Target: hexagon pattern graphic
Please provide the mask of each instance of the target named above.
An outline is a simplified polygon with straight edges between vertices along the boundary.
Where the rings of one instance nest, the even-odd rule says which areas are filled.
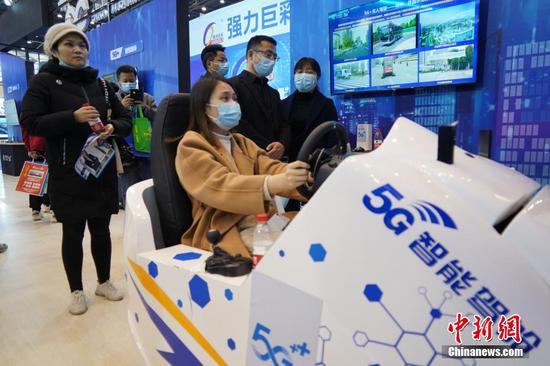
[[[353,340],[356,346],[361,347],[366,347],[369,341],[366,333],[362,331],[356,331],[353,336]]]
[[[194,252],[187,252],[185,253],[181,253],[174,256],[173,259],[181,261],[188,261],[197,259],[201,257],[203,255],[202,254]]]
[[[320,338],[324,341],[330,341],[332,337],[332,333],[329,328],[325,326],[321,326],[319,330],[319,338]]]
[[[195,275],[189,282],[189,288],[191,293],[191,297],[193,301],[203,309],[210,301],[210,297],[209,290],[207,282],[197,275]]]
[[[381,299],[383,294],[378,285],[374,284],[367,284],[364,290],[364,294],[370,302],[379,302]]]
[[[324,361],[325,359],[325,355],[326,343],[330,341],[332,337],[332,333],[330,329],[326,326],[322,325],[319,329],[319,337],[321,340],[320,349],[318,352],[321,356],[321,360],[314,365],[317,366],[327,366]]]
[[[428,365],[435,356],[435,350],[424,335],[404,333],[398,342],[396,347],[400,355],[408,364],[423,365]]]
[[[148,271],[150,275],[154,278],[156,278],[158,275],[158,268],[157,264],[152,261],[148,264]]]
[[[233,299],[233,293],[230,289],[226,289],[224,292],[225,297],[228,301],[232,301]]]
[[[442,314],[440,310],[438,309],[432,309],[430,313],[431,316],[436,319],[440,319],[442,316]]]
[[[325,259],[327,252],[323,245],[319,243],[313,243],[315,244],[311,244],[309,251],[310,256],[314,262],[323,262]]]

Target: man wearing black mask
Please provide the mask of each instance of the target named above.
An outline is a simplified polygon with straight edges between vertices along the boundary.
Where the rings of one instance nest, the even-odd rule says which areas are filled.
[[[251,38],[248,43],[246,52],[247,62],[247,68],[238,75],[229,80],[235,91],[242,109],[242,116],[237,131],[252,140],[261,148],[266,150],[269,157],[275,159],[281,159],[290,141],[290,129],[282,114],[282,105],[279,94],[276,90],[269,86],[267,76],[271,74],[278,58],[276,51],[276,41],[271,37],[260,35]]]

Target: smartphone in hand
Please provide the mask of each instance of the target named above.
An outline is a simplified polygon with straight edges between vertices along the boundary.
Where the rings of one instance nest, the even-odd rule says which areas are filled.
[[[131,89],[130,88],[129,95],[133,100],[138,101],[143,101],[143,91],[139,89]]]

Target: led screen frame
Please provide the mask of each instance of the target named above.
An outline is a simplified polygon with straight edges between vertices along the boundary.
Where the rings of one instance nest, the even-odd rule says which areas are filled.
[[[453,0],[446,2],[439,0],[383,0],[329,13],[330,84],[332,95],[350,93],[400,89],[441,85],[475,83],[477,76],[478,33],[479,23],[479,0]]]

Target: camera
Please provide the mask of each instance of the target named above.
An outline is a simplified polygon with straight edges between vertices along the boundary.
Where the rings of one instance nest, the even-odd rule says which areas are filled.
[[[142,101],[143,101],[143,91],[139,89],[130,89],[129,94],[129,95],[133,100]]]

